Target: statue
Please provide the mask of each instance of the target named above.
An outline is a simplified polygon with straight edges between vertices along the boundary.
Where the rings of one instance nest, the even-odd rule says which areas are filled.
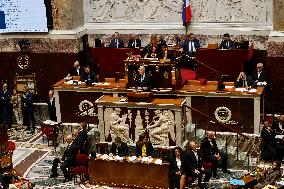
[[[163,111],[165,112],[163,113],[159,110],[155,110],[156,117],[155,115],[153,118],[153,120],[154,124],[147,126],[147,128],[149,131],[150,141],[151,139],[154,144],[163,145],[169,145],[168,135],[170,131],[170,126],[174,124],[170,122],[172,122],[167,111]],[[155,120],[155,118],[158,118],[158,120]]]
[[[112,139],[113,141],[116,137],[120,137],[124,142],[126,142],[130,141],[129,134],[129,125],[125,123],[127,118],[127,114],[122,115],[122,117],[120,117],[121,108],[115,108],[113,112],[110,116],[110,121],[111,129],[110,131]]]

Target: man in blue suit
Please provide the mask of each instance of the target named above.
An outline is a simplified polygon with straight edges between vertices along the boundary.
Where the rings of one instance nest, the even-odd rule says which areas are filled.
[[[6,125],[7,129],[11,129],[12,123],[12,107],[10,101],[11,101],[12,91],[8,89],[8,87],[7,83],[5,83],[3,84],[3,88],[0,92],[0,102],[1,112],[0,110],[2,120],[4,125]]]
[[[189,37],[184,41],[183,46],[183,52],[188,54],[192,56],[194,56],[196,52],[197,49],[200,48],[200,43],[198,39],[197,39],[193,33],[191,33],[187,36]]]
[[[223,40],[221,42],[219,46],[219,49],[235,49],[235,47],[234,40],[233,42],[230,38],[230,35],[227,33],[226,32],[223,36]]]
[[[34,101],[34,97],[33,93],[31,93],[28,87],[29,86],[25,86],[24,88],[24,92],[22,98],[23,107],[24,125],[26,125],[27,126],[25,130],[27,131],[31,131],[32,135],[35,131],[35,125],[34,108],[34,104],[33,106]],[[30,122],[32,122],[32,130],[31,129]]]
[[[112,48],[124,48],[124,42],[120,37],[119,33],[117,32],[114,33],[114,38],[112,39],[110,44],[109,47]]]

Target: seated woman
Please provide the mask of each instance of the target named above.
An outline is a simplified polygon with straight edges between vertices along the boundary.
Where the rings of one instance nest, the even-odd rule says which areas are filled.
[[[143,134],[142,133],[139,137],[138,141],[136,143],[136,156],[140,158],[143,157],[152,156],[153,148],[152,143],[146,138],[148,137]]]
[[[170,189],[180,188],[180,184],[181,170],[180,172],[181,164],[181,159],[183,151],[182,150],[180,147],[175,147],[172,155],[170,156],[169,161],[169,173]]]
[[[160,58],[158,59],[164,58],[164,53],[163,46],[162,44],[157,42],[156,37],[151,37],[151,43],[144,47],[144,48],[141,53],[141,57],[148,58]]]
[[[254,188],[263,188],[268,185],[272,185],[275,184],[276,181],[281,178],[281,172],[280,168],[281,166],[281,162],[279,161],[274,161],[272,164],[272,168],[269,170],[263,170],[262,174],[263,178],[263,181],[262,181],[255,186]]]

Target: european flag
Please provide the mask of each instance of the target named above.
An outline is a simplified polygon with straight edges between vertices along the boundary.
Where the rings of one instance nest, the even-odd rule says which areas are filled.
[[[0,29],[6,29],[5,16],[4,11],[0,11]]]

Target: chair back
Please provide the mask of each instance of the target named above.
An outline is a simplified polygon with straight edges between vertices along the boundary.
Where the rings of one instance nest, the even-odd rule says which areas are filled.
[[[115,78],[105,78],[105,82],[111,83],[115,83]]]
[[[108,143],[97,143],[96,145],[96,149],[97,153],[102,154],[108,154]]]
[[[188,80],[188,85],[201,85],[201,82],[198,80]]]
[[[88,159],[88,155],[84,154],[77,154],[76,159],[76,165],[79,166],[86,166],[87,164]]]
[[[209,43],[208,45],[208,49],[217,49],[218,48],[218,44],[216,43]]]
[[[207,81],[207,85],[213,85],[217,86],[218,85],[218,81]]]

